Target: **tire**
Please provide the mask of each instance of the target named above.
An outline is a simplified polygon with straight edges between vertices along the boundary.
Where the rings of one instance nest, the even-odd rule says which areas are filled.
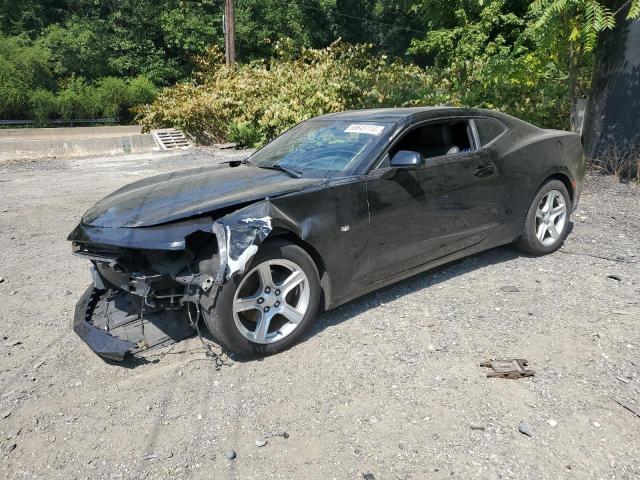
[[[553,252],[562,246],[568,234],[572,207],[570,196],[564,184],[558,180],[550,180],[539,189],[527,213],[521,237],[515,244],[516,248],[525,253],[536,256],[545,255]]]
[[[215,305],[209,313],[205,311],[203,315],[205,323],[214,338],[224,349],[244,357],[266,356],[282,351],[292,346],[313,324],[318,308],[321,295],[321,288],[318,270],[312,258],[299,246],[281,239],[274,239],[266,242],[261,246],[244,275],[236,275],[222,286]],[[268,268],[272,281],[269,286],[264,285],[264,279]],[[267,324],[267,331],[257,326]],[[290,286],[303,277],[298,285]],[[284,278],[291,281],[286,285]],[[269,320],[263,323],[264,318]]]

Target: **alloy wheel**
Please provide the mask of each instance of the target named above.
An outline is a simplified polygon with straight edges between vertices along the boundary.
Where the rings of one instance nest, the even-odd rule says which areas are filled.
[[[556,243],[561,237],[567,218],[567,210],[566,201],[563,194],[557,190],[552,190],[544,195],[537,207],[535,220],[536,236],[538,240],[543,246],[548,247]]]
[[[235,293],[233,303],[233,315],[235,324],[241,334],[252,342],[262,344],[270,344],[283,339],[292,333],[304,318],[310,303],[310,287],[308,278],[300,266],[290,260],[282,259],[275,259],[262,262],[251,270],[243,278]]]

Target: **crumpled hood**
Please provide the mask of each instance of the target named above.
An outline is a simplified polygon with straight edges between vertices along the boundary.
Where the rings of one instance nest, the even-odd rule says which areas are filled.
[[[84,214],[81,222],[85,225],[107,228],[140,227],[151,226],[208,213],[221,209],[299,190],[317,184],[322,183],[323,179],[294,179],[283,172],[242,165],[234,168],[225,164],[179,171],[150,177],[130,184],[114,192],[97,203]]]

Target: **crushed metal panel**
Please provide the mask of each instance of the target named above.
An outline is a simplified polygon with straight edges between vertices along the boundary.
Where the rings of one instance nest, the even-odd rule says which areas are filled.
[[[524,377],[534,376],[536,371],[526,368],[529,362],[525,359],[506,359],[504,360],[490,360],[480,363],[480,367],[488,367],[492,369],[492,372],[487,373],[487,377],[494,378],[505,378],[514,379]]]
[[[242,274],[257,252],[259,246],[273,230],[272,219],[272,206],[268,198],[267,199],[234,212],[216,221],[212,230],[218,239],[219,244],[224,244],[220,250],[221,268],[227,267],[224,272],[224,280],[228,280],[238,273]],[[223,236],[224,240],[219,239]]]
[[[191,144],[185,134],[177,129],[170,128],[168,129],[162,129],[152,130],[151,133],[158,146],[163,150],[170,150],[179,148],[184,149],[191,147]]]

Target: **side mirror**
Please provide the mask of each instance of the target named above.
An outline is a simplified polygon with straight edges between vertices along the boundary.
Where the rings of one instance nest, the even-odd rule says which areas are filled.
[[[403,150],[399,150],[392,158],[390,162],[391,167],[403,168],[412,167],[416,167],[424,164],[424,159],[420,153],[415,151]]]

